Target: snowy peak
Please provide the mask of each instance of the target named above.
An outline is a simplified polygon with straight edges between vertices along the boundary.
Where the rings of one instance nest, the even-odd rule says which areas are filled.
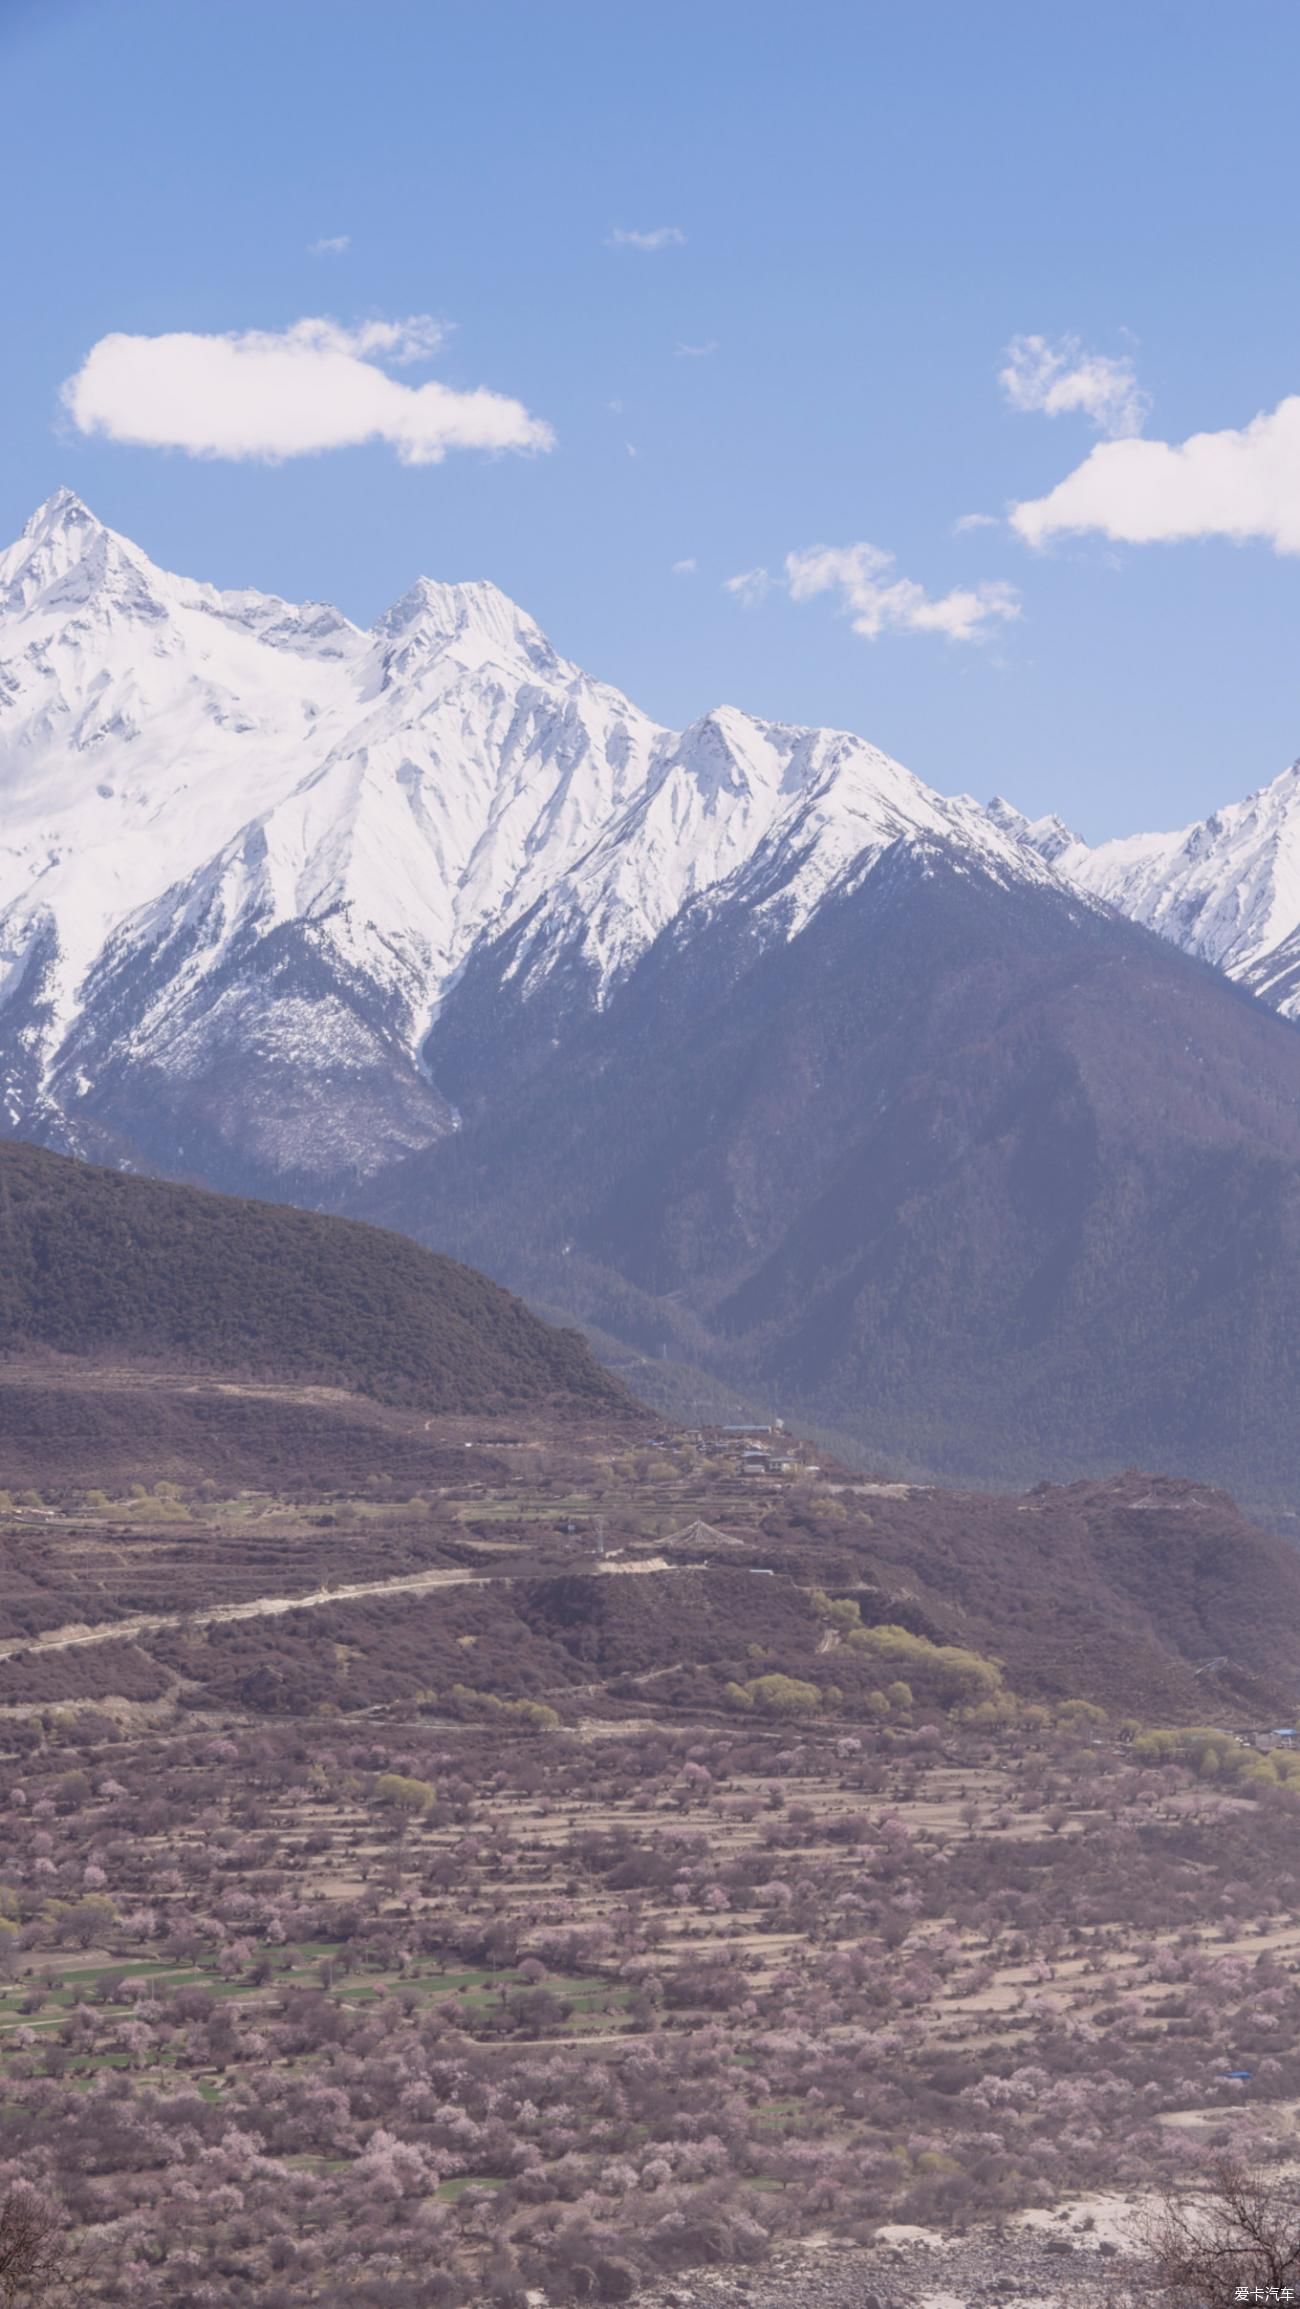
[[[1128,836],[1089,846],[1052,818],[1031,822],[1001,799],[990,805],[989,815],[1008,832],[1049,859],[1062,878],[1252,988],[1286,1015],[1300,1017],[1300,986],[1296,979],[1296,940],[1300,925],[1300,766],[1298,762],[1244,800],[1222,807],[1203,820],[1171,832]]]
[[[550,890],[528,928],[515,964],[531,987],[546,974],[558,954],[578,948],[588,966],[594,999],[603,1004],[616,981],[689,906],[740,905],[748,910],[758,936],[774,940],[798,937],[825,900],[850,889],[887,850],[899,843],[936,844],[1003,882],[1058,883],[1043,862],[994,827],[970,797],[943,798],[888,756],[851,733],[761,722],[729,706],[712,712],[660,747],[652,780],[569,873]]]
[[[986,814],[998,829],[1051,864],[1055,864],[1066,853],[1080,847],[1079,839],[1058,815],[1051,814],[1032,820],[999,794],[986,805]]]
[[[39,506],[23,529],[23,537],[32,545],[53,545],[58,538],[82,538],[99,535],[105,527],[90,512],[90,506],[73,490],[64,490],[60,487]]]
[[[317,1070],[378,1070],[404,1082],[395,1130],[418,1137],[428,1088],[419,1068],[431,1021],[475,956],[512,935],[523,991],[545,978],[598,1006],[682,910],[715,897],[750,909],[758,937],[794,938],[828,895],[897,840],[942,841],[1004,877],[1041,878],[1049,869],[966,798],[948,801],[851,733],[784,727],[723,705],[676,734],[557,654],[538,625],[493,583],[419,580],[366,632],[325,603],[298,605],[249,589],[225,591],[165,572],[60,490],[0,559],[0,1092],[12,1129],[39,1103],[94,1102],[106,1077],[145,1068],[153,1084],[200,1080],[218,1052],[249,1051],[291,1083],[307,1136]],[[424,1120],[446,1127],[436,1100]]]
[[[24,528],[23,539],[37,546],[52,546],[60,540],[81,538],[102,533],[103,527],[76,493],[66,486],[61,486],[34,512]]]
[[[1188,827],[1167,835],[1140,836],[1102,844],[1063,860],[1066,871],[1135,919],[1238,977],[1255,974],[1273,948],[1292,935],[1300,921],[1300,776],[1290,767],[1268,786]]]
[[[154,624],[195,617],[217,621],[279,647],[299,648],[310,654],[336,654],[349,647],[359,654],[365,639],[331,604],[296,605],[251,589],[224,591],[171,574],[156,565],[133,543],[98,520],[73,491],[61,487],[37,510],[15,544],[0,554],[0,617],[22,621],[18,626],[0,625],[0,652],[12,646],[16,631],[48,642],[66,626],[75,649],[78,620],[89,614],[101,622],[141,620]]]
[[[489,664],[523,663],[537,672],[552,673],[560,660],[537,624],[498,588],[487,580],[445,585],[423,577],[377,621],[373,630],[381,642],[390,645],[385,662],[403,675],[442,655],[452,658],[459,667],[476,669]]]
[[[35,605],[58,607],[61,597],[66,606],[74,606],[122,571],[134,579],[147,564],[122,540],[106,529],[72,491],[61,488],[36,510],[16,544],[0,555],[0,609],[23,611]]]
[[[731,706],[720,706],[702,716],[682,733],[676,751],[700,797],[715,801],[726,794],[752,800],[760,796],[776,797],[788,770],[788,748],[781,743],[785,734],[773,725],[762,723]]]

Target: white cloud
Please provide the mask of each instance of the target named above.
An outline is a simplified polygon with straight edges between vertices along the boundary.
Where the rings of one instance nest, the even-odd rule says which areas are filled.
[[[645,253],[654,253],[670,247],[686,245],[686,234],[679,227],[666,225],[646,230],[641,230],[613,227],[607,237],[606,245],[613,248],[629,248]]]
[[[952,524],[952,533],[956,536],[991,527],[996,528],[1002,526],[997,516],[976,512],[958,517]]]
[[[929,596],[917,581],[892,576],[894,556],[870,544],[861,542],[843,547],[815,547],[787,555],[785,563],[786,583],[792,600],[803,601],[826,592],[838,593],[840,611],[849,617],[855,632],[872,641],[888,630],[940,633],[950,641],[972,642],[986,639],[989,626],[1020,617],[1020,602],[1014,588],[1002,582],[985,582],[973,587],[958,587],[939,597]]]
[[[396,321],[371,321],[351,330],[328,318],[305,318],[281,332],[253,331],[215,335],[176,333],[153,337],[112,334],[96,342],[79,371],[62,387],[62,404],[79,431],[123,442],[177,449],[196,457],[277,461],[372,441],[387,441],[406,465],[436,464],[450,449],[539,450],[553,446],[552,429],[512,398],[483,388],[461,391],[434,380],[415,386],[390,375],[381,362],[399,366],[429,358],[444,333],[428,315]]]
[[[695,557],[691,556],[676,561],[672,566],[672,573],[679,575],[694,574],[697,569],[697,561]]]
[[[1131,360],[1087,352],[1076,337],[1065,337],[1054,344],[1040,335],[1020,335],[1009,344],[999,381],[1013,409],[1055,415],[1083,413],[1098,430],[1115,439],[1140,433],[1150,402],[1138,383]]]
[[[719,348],[716,340],[711,340],[698,344],[679,342],[675,345],[674,352],[676,359],[702,359],[711,357]]]
[[[888,630],[939,633],[956,642],[985,640],[989,625],[1017,619],[1021,614],[1019,598],[1013,586],[995,581],[955,588],[941,597],[930,597],[917,581],[893,576],[894,556],[867,542],[841,547],[816,546],[786,555],[783,578],[774,578],[764,566],[755,567],[725,580],[723,586],[747,608],[759,607],[775,585],[781,585],[793,601],[802,602],[829,591],[838,594],[840,612],[850,618],[854,632],[873,640]]]
[[[774,582],[766,568],[756,567],[724,580],[724,589],[735,596],[745,608],[757,607],[765,599]]]
[[[309,246],[308,253],[315,256],[332,255],[343,255],[349,251],[351,244],[350,234],[320,238]]]
[[[1261,539],[1279,553],[1300,554],[1300,397],[1289,396],[1242,428],[1196,434],[1180,444],[1144,439],[1118,440],[1096,445],[1086,459],[1045,497],[1013,506],[1010,525],[1029,543],[1035,546],[1060,533],[1096,531],[1118,542],[1143,543],[1222,537],[1238,541]]]

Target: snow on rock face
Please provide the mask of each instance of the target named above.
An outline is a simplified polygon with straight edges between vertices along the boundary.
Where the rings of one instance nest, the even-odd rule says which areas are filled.
[[[0,952],[9,968],[21,957],[36,917],[53,918],[60,950],[52,988],[54,1022],[65,1027],[75,1015],[79,985],[111,929],[205,859],[279,789],[288,792],[302,775],[304,746],[347,719],[349,663],[359,664],[365,639],[344,623],[339,660],[322,659],[306,615],[255,596],[228,596],[169,577],[95,520],[70,493],[59,492],[0,560]]]
[[[303,1003],[318,1002],[321,1070],[350,1063],[338,1006],[364,1014],[368,1065],[380,1040],[401,1068],[415,1066],[431,1018],[478,944],[524,921],[526,982],[577,948],[595,1002],[687,904],[714,888],[750,896],[774,934],[793,935],[837,881],[893,841],[918,837],[955,842],[994,872],[1036,879],[1050,870],[968,798],[947,802],[860,738],[782,727],[722,707],[678,736],[653,724],[624,697],[559,657],[535,623],[492,584],[419,581],[367,633],[326,605],[216,589],[166,573],[60,490],[0,559],[0,1083],[10,1129],[38,1102],[89,1097],[102,1070],[130,1062],[192,1076],[219,1009],[224,1049],[240,1016],[263,1041],[277,1002],[298,1005],[286,1066],[307,1064]]]
[[[1000,830],[1033,850],[1049,863],[1054,863],[1065,853],[1079,846],[1079,839],[1057,815],[1048,815],[1032,821],[1001,796],[995,796],[987,806],[987,815]]]
[[[1300,983],[1296,983],[1296,937],[1300,927],[1300,764],[1295,764],[1263,789],[1191,826],[1168,834],[1137,835],[1088,846],[1054,820],[1027,821],[1004,802],[989,805],[999,825],[1050,858],[1059,873],[1076,886],[1242,982],[1289,1016],[1300,1016]]]

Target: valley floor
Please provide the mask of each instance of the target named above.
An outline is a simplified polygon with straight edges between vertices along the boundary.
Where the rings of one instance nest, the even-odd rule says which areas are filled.
[[[936,1625],[900,1552],[924,1498],[805,1467],[740,1475],[737,1441],[601,1436],[451,1422],[423,1433],[425,1485],[233,1490],[164,1480],[0,1497],[0,2183],[37,2186],[73,2225],[83,2301],[154,2309],[492,2309],[625,2299],[664,2309],[886,2309],[1100,2304],[1123,2285],[1124,2212],[1223,2147],[1278,2169],[1294,2156],[1300,2088],[1300,1887],[1291,1765],[1176,1717],[1157,1737],[1097,1699],[1016,1689],[1015,1671]],[[1157,1495],[1133,1491],[1137,1531]]]

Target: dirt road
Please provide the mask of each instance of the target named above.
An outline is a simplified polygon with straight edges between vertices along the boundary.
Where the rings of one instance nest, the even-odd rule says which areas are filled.
[[[507,1573],[477,1573],[455,1568],[427,1570],[383,1580],[338,1584],[299,1594],[264,1597],[170,1613],[139,1614],[100,1624],[69,1623],[34,1637],[0,1640],[0,1660],[20,1654],[32,1655],[95,1643],[129,1641],[183,1626],[200,1626],[259,1618],[366,1598],[433,1591],[445,1587],[494,1584],[510,1577]],[[661,1557],[632,1561],[595,1561],[589,1567],[590,1576],[625,1576],[672,1570],[682,1575],[700,1567],[672,1565]]]

